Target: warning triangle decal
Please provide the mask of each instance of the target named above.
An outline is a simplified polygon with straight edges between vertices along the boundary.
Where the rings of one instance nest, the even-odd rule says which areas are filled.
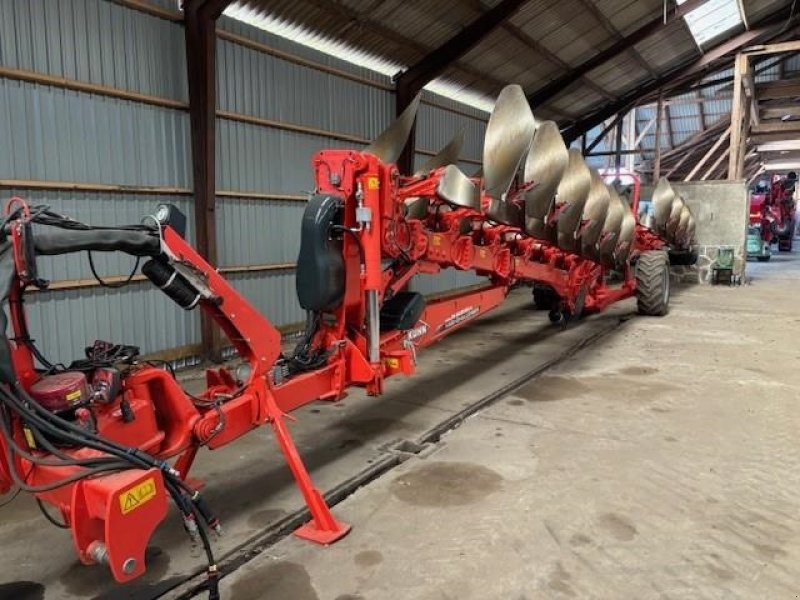
[[[136,497],[133,492],[129,492],[125,498],[123,512],[127,512],[131,510],[136,507],[139,503],[139,501]]]

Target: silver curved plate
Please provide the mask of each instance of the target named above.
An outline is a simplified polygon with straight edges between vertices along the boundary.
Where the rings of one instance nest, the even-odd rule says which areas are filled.
[[[493,221],[512,226],[522,228],[524,224],[524,215],[521,207],[511,202],[491,198],[486,214]]]
[[[464,137],[463,128],[437,154],[427,160],[424,165],[417,170],[414,174],[416,176],[423,176],[436,169],[451,164],[457,163],[463,143]],[[427,215],[430,204],[429,198],[415,197],[406,199],[405,203],[406,209],[406,217],[411,218],[422,219]]]
[[[415,120],[420,100],[420,94],[418,94],[401,115],[374,140],[364,151],[377,156],[383,163],[395,163],[398,159],[409,138],[410,132]]]
[[[526,232],[530,235],[541,238],[545,232],[545,220],[553,207],[556,191],[567,167],[569,159],[568,151],[556,123],[552,121],[546,121],[538,124],[524,167],[524,182],[536,184],[525,193]]]
[[[406,212],[405,214],[406,218],[418,219],[422,219],[427,216],[430,203],[429,198],[417,197],[406,199],[404,203]]]
[[[450,204],[460,207],[468,208],[479,211],[481,207],[480,200],[480,192],[478,187],[462,172],[456,166],[451,164],[446,167],[437,187],[437,194],[441,199]]]
[[[492,199],[503,200],[513,182],[521,163],[530,147],[535,129],[535,120],[523,90],[519,85],[509,85],[504,88],[498,97],[487,126],[483,152],[484,189]]]
[[[679,216],[678,227],[677,225],[675,236],[678,241],[683,241],[686,235],[688,225],[691,214],[690,209],[685,204]]]
[[[416,176],[422,176],[438,168],[452,164],[457,165],[464,139],[464,132],[462,128],[435,156],[430,157],[414,174]]]
[[[672,203],[676,195],[674,190],[666,178],[662,176],[659,180],[653,192],[652,199],[655,221],[655,225],[656,231],[663,232],[670,215]]]
[[[625,262],[630,252],[635,232],[636,218],[628,206],[626,205],[614,254],[614,258],[617,266]]]
[[[591,186],[591,173],[579,150],[571,149],[568,153],[568,163],[557,189],[555,201],[556,209],[562,208],[556,222],[548,225],[548,236],[550,240],[557,241],[561,249],[570,250],[575,248],[575,235],[580,225],[584,206],[588,197]],[[553,239],[553,231],[557,236]]]
[[[597,243],[600,238],[610,206],[611,196],[609,191],[602,178],[596,170],[592,169],[591,174],[592,179],[590,190],[583,213],[583,230],[580,237],[581,253],[589,258],[597,258]]]
[[[605,265],[613,268],[615,266],[614,255],[616,248],[625,213],[625,206],[619,195],[613,187],[607,186],[610,196],[609,208],[607,214],[599,241],[598,253],[601,261]]]
[[[681,214],[685,204],[683,200],[680,196],[676,196],[672,202],[668,220],[665,227],[665,231],[668,241],[674,241]]]

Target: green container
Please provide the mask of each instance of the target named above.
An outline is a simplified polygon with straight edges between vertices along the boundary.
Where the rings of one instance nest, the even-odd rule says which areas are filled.
[[[760,227],[756,226],[752,226],[748,228],[748,232],[746,240],[746,253],[748,259],[755,259],[761,261],[765,261],[769,260],[771,253],[770,245],[762,240]]]

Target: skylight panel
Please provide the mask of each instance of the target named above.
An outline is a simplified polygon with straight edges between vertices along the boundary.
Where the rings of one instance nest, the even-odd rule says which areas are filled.
[[[701,49],[711,41],[731,30],[744,24],[742,18],[737,0],[710,0],[686,14],[684,18],[697,44]],[[688,0],[676,0],[679,5],[684,3]]]

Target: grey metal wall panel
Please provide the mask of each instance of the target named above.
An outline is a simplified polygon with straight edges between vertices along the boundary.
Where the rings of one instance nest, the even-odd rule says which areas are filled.
[[[35,84],[0,78],[0,137],[6,149],[0,153],[0,178],[158,186],[191,187],[188,114],[179,111]]]
[[[474,175],[482,166],[473,162],[459,161],[456,165],[462,172],[469,176]],[[414,159],[414,168],[419,169],[432,157],[428,154],[416,153]]]
[[[218,28],[241,36],[284,52],[334,68],[386,86],[391,85],[391,79],[386,76],[323,53],[306,46],[298,44],[288,39],[268,33],[262,30],[223,15],[218,21]]]
[[[0,137],[7,151],[0,153],[0,178],[139,186],[192,187],[189,124],[187,112],[0,78]],[[0,0],[0,65],[185,101],[187,96],[183,26],[106,0]],[[219,41],[218,72],[220,109],[372,140],[394,117],[393,92],[266,54],[226,41]],[[32,293],[28,296],[32,331],[52,360],[67,362],[81,355],[83,347],[97,338],[138,345],[148,353],[199,343],[199,317],[183,311],[147,282],[136,282],[119,291],[93,287]],[[218,190],[300,195],[313,187],[311,156],[320,149],[360,147],[357,143],[336,140],[330,137],[217,119]],[[294,263],[299,247],[299,230],[304,202],[219,197],[217,204],[219,265],[232,266]],[[0,194],[4,198],[16,193],[83,221],[104,225],[136,222],[159,202],[172,201],[188,215],[190,241],[194,239],[191,198],[185,195],[7,190]],[[278,326],[301,322],[305,316],[297,303],[293,270],[229,274],[234,285]],[[479,158],[485,122],[423,103],[419,120],[418,146],[438,151],[460,127],[465,127],[464,157]],[[223,17],[219,27],[276,48],[383,85],[391,84],[388,78]],[[91,279],[85,254],[41,259],[41,275],[56,280]],[[471,274],[452,270],[435,277],[419,278],[412,285],[430,294],[482,281]],[[127,274],[134,261],[125,255],[96,255],[98,272],[112,277]],[[437,98],[457,110],[487,117],[479,111]],[[173,0],[153,0],[157,6],[176,10]],[[478,166],[461,162],[463,171],[471,174]]]
[[[133,282],[127,287],[116,290],[94,287],[28,293],[26,297],[33,335],[41,344],[42,349],[51,360],[68,362],[81,356],[83,347],[95,339],[138,345],[148,353],[199,343],[199,319],[194,313],[187,313],[147,282]],[[187,196],[175,196],[29,190],[2,190],[0,199],[4,201],[14,195],[25,198],[30,204],[46,204],[55,211],[78,220],[96,225],[108,225],[138,223],[143,215],[150,214],[159,203],[168,202],[175,204],[192,219],[190,200]],[[51,281],[76,280],[93,280],[86,253],[52,256],[37,259],[40,276]],[[121,253],[94,253],[93,257],[98,273],[102,276],[128,275],[135,264],[135,259]],[[191,243],[195,237],[190,226],[187,236]]]
[[[486,123],[463,115],[426,104],[421,104],[419,109],[417,125],[417,147],[423,149],[436,152],[444,146],[460,131],[464,131],[464,142],[461,153],[461,158],[481,159],[486,127]]]
[[[178,307],[165,295],[147,282],[140,282],[121,289],[88,288],[27,294],[26,302],[32,335],[49,360],[67,363],[83,356],[83,348],[97,339],[139,346],[144,354],[199,343],[199,318],[195,312],[188,313]]]
[[[480,277],[469,271],[460,271],[456,269],[447,269],[435,275],[424,274],[415,276],[410,283],[409,290],[416,291],[427,295],[441,293],[487,282],[486,277]]]
[[[0,4],[0,65],[180,100],[187,100],[187,91],[183,29],[181,24],[162,19],[104,0],[3,0]],[[178,6],[172,3],[171,10]]]
[[[295,274],[292,270],[270,272],[230,274],[227,278],[238,291],[244,296],[263,314],[276,326],[282,326],[294,324],[304,321],[306,315],[297,302],[295,283]]]
[[[253,50],[232,42],[218,40],[218,100],[220,109],[268,119],[278,120],[356,136],[369,140],[377,136],[394,116],[394,98],[392,93],[359,82],[346,79]]]
[[[216,137],[218,154],[217,181],[218,189],[225,190],[283,194],[300,194],[313,189],[313,173],[311,167],[312,156],[320,150],[335,148],[358,148],[363,146],[326,137],[219,119]]]
[[[240,198],[226,198],[218,202],[217,209],[218,263],[223,266],[295,263],[299,250],[300,224],[305,206],[305,202],[289,201],[268,201]]]

